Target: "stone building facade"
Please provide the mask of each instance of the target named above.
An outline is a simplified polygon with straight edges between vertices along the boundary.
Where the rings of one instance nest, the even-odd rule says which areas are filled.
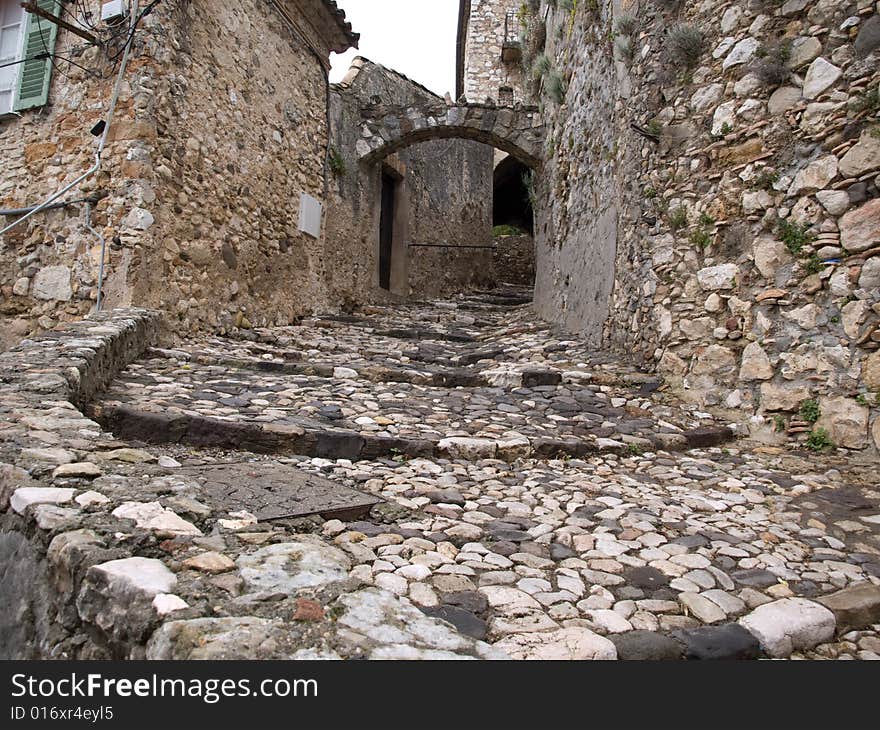
[[[878,85],[880,81],[878,4],[869,0],[789,0],[783,3],[707,1],[672,4],[624,0],[576,5],[572,11],[545,3],[526,23],[546,22],[544,54],[552,61],[543,78],[557,78],[557,93],[545,83],[540,94],[548,124],[545,164],[538,179],[538,261],[536,303],[540,314],[657,368],[687,398],[749,424],[752,434],[774,443],[794,438],[820,449],[826,441],[857,450],[880,445],[880,226]]]
[[[466,97],[469,101],[481,103],[490,99],[501,105],[510,105],[525,98],[521,60],[523,50],[520,37],[521,3],[516,0],[460,0],[457,51],[457,73],[456,98]]]
[[[327,179],[329,55],[358,41],[333,1],[327,0],[172,1],[159,4],[137,26],[100,172],[88,178],[65,199],[92,199],[90,212],[83,203],[38,214],[2,237],[0,244],[0,338],[6,344],[63,320],[79,318],[95,306],[101,252],[98,237],[89,231],[88,222],[107,241],[105,293],[107,307],[136,303],[165,309],[180,330],[208,327],[223,330],[240,323],[284,323],[326,300],[322,241],[299,230],[299,203],[302,192],[322,202]],[[13,210],[35,205],[91,167],[98,143],[88,132],[107,112],[128,31],[98,23],[100,1],[89,1],[90,21],[102,45],[91,45],[69,31],[58,30],[53,61],[45,63],[46,102],[0,120],[0,151],[5,167],[0,186],[0,208]],[[59,2],[45,0],[44,7],[62,13]],[[131,2],[133,14],[149,6]]]
[[[407,146],[377,163],[363,163],[358,152],[363,109],[379,103],[397,108],[415,108],[446,104],[435,94],[396,72],[358,57],[344,80],[334,86],[331,96],[332,154],[336,160],[330,186],[330,214],[326,241],[327,281],[332,301],[348,304],[405,297],[426,297],[490,285],[495,282],[491,232],[492,220],[492,146],[463,139],[435,139]],[[393,229],[387,281],[381,282],[382,184],[393,186]]]

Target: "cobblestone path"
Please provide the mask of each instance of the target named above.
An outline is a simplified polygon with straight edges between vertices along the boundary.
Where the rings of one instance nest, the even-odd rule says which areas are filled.
[[[840,454],[824,456],[758,447],[736,437],[735,427],[669,397],[659,380],[609,356],[598,356],[577,340],[562,338],[535,320],[523,296],[510,292],[390,309],[372,307],[355,316],[308,319],[299,326],[249,331],[245,339],[208,339],[151,351],[121,374],[89,413],[133,446],[147,446],[167,474],[195,474],[221,464],[247,464],[257,483],[263,470],[290,465],[382,500],[367,514],[347,521],[318,517],[247,524],[248,539],[262,545],[281,541],[288,532],[311,532],[348,554],[351,578],[409,599],[416,607],[517,658],[650,658],[764,655],[880,659],[876,590],[880,582],[880,495],[872,469]],[[242,551],[233,530],[216,528],[208,539],[214,552]],[[843,590],[845,607],[823,608],[824,596]],[[237,595],[242,586],[227,574],[222,585]]]

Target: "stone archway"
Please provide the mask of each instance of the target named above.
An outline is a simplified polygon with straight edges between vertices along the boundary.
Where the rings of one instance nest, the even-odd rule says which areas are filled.
[[[543,159],[544,126],[542,118],[536,107],[500,107],[473,104],[461,105],[448,105],[441,103],[407,107],[378,104],[362,107],[361,139],[357,141],[357,151],[361,162],[372,164],[401,149],[427,140],[457,138],[478,141],[504,151],[532,169],[540,168]]]

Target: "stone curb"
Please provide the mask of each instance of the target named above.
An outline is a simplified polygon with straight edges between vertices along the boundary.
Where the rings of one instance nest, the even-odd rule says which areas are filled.
[[[92,315],[86,319],[69,323],[35,338],[22,341],[15,347],[0,354],[0,379],[22,393],[30,393],[44,397],[49,394],[69,399],[75,404],[83,404],[106,387],[118,373],[142,354],[158,337],[162,314],[150,310],[130,308]]]

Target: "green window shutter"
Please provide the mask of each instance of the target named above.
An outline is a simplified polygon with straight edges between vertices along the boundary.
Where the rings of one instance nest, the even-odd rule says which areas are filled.
[[[53,23],[36,15],[28,13],[26,20],[27,24],[25,33],[24,50],[24,62],[21,69],[18,90],[14,110],[21,111],[45,105],[47,103],[51,76],[53,66],[51,58],[35,58],[41,54],[53,53],[58,27]],[[61,0],[37,0],[37,5],[57,16],[60,14]]]

